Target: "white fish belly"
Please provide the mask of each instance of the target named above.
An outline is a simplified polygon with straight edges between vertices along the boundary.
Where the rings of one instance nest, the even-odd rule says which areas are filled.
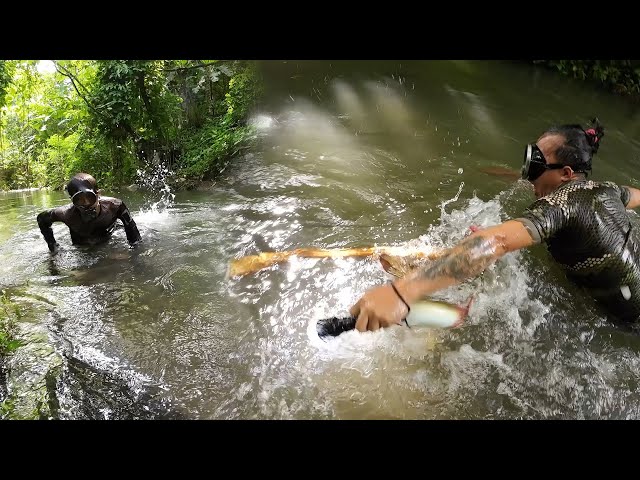
[[[410,327],[424,327],[447,328],[451,327],[459,321],[461,314],[459,310],[453,307],[433,302],[419,302],[411,306],[411,310],[406,319],[407,323]]]

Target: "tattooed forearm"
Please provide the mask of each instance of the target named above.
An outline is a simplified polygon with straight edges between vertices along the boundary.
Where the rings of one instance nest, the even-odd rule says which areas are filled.
[[[436,260],[417,270],[412,276],[417,279],[429,280],[441,277],[447,277],[455,279],[457,281],[463,281],[469,278],[480,274],[492,263],[500,256],[500,246],[495,237],[484,237],[479,235],[467,238],[454,248]]]

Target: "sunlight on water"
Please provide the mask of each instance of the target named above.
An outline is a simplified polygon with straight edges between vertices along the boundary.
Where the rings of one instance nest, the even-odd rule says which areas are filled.
[[[170,212],[170,207],[163,206],[165,205],[160,201],[155,203],[154,203],[147,208],[143,207],[136,214],[136,219],[142,223],[149,225],[158,224],[162,224],[168,220]]]
[[[261,132],[268,131],[276,122],[274,118],[268,115],[263,114],[259,114],[250,118],[248,123],[259,131]]]

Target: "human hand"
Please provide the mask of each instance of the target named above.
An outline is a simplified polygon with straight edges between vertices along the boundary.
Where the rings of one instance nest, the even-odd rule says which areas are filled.
[[[58,253],[59,249],[59,244],[56,242],[52,243],[47,245],[49,249],[51,254],[54,255]]]
[[[357,317],[356,329],[362,332],[369,330],[377,330],[380,328],[386,328],[401,323],[408,313],[408,307],[395,291],[390,284],[373,288],[366,292],[355,305],[351,307],[350,312],[352,316]]]

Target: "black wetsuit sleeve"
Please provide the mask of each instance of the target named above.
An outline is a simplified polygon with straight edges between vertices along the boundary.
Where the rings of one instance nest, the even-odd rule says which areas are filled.
[[[124,226],[128,242],[131,244],[134,244],[142,240],[139,231],[135,222],[131,216],[129,211],[123,201],[118,210],[117,218],[121,220]]]
[[[613,189],[615,193],[620,199],[626,208],[631,198],[631,192],[628,187],[619,185],[610,181],[606,181],[601,183]]]
[[[627,207],[631,198],[631,193],[628,187],[624,186],[620,186],[621,194],[621,199],[622,201],[624,206]]]
[[[631,193],[628,187],[624,186],[620,186],[616,185],[616,186],[620,193],[620,198],[624,206],[627,207],[628,204],[631,198]]]
[[[61,221],[57,213],[56,209],[52,209],[47,211],[41,212],[37,217],[37,222],[41,232],[48,246],[50,251],[53,251],[55,246],[57,243],[54,237],[52,228],[51,227],[53,223],[57,221]]]
[[[540,199],[534,203],[525,211],[521,217],[514,219],[521,222],[529,232],[533,240],[537,243],[545,242],[550,239],[566,225],[566,215],[560,205],[557,205],[545,199]]]

